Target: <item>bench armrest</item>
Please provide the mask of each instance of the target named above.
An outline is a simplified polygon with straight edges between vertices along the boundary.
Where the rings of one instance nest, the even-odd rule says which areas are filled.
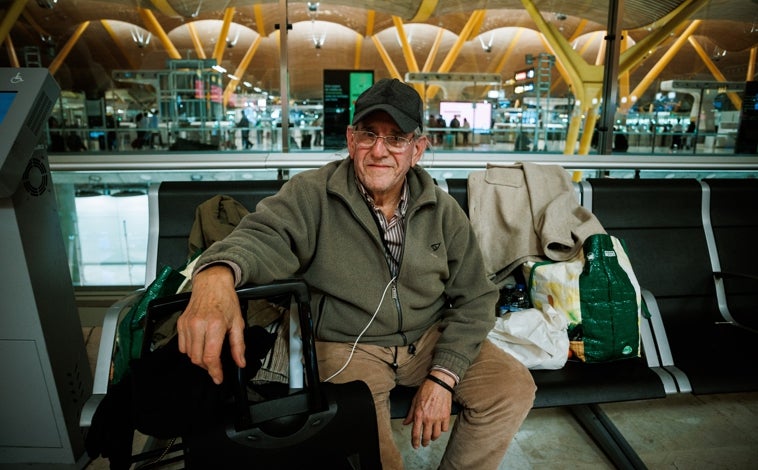
[[[758,275],[743,273],[732,272],[724,271],[715,271],[713,275],[717,278],[745,279],[751,280],[758,281]]]
[[[145,290],[141,288],[118,300],[109,307],[104,316],[93,382],[92,394],[84,404],[80,418],[80,427],[90,427],[95,412],[99,404],[107,393],[110,379],[111,366],[118,325],[123,316],[141,297]]]
[[[673,377],[679,392],[688,393],[692,391],[691,384],[685,374],[680,370],[675,365],[660,311],[656,299],[650,290],[642,288],[641,293],[644,302],[650,314],[649,323],[653,335],[654,347],[657,351],[661,366]],[[669,390],[667,387],[667,393],[673,393],[677,390]]]

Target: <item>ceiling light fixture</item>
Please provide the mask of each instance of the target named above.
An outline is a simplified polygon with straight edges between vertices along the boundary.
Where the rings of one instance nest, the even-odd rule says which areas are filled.
[[[233,39],[228,38],[227,36],[226,43],[227,47],[229,48],[233,48],[237,43],[239,39],[240,33],[239,29],[237,29]]]
[[[139,48],[143,48],[149,45],[152,35],[150,32],[135,27],[131,29],[131,35],[134,42]]]
[[[57,0],[36,0],[36,3],[42,8],[48,9],[52,9],[56,6],[57,2]]]
[[[491,34],[490,37],[489,41],[486,45],[480,34],[479,39],[482,48],[484,52],[489,53],[492,51],[492,46],[494,38],[494,34]]]

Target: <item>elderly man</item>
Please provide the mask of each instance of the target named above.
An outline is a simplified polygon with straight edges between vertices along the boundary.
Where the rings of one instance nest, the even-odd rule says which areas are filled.
[[[398,384],[419,387],[404,423],[412,426],[412,447],[426,446],[449,430],[453,399],[461,405],[440,468],[497,469],[511,441],[533,404],[535,385],[527,368],[485,339],[494,324],[498,291],[485,274],[481,252],[467,217],[454,199],[436,186],[430,175],[418,165],[428,144],[423,129],[423,104],[416,90],[400,81],[383,79],[377,82],[356,100],[354,119],[345,132],[349,157],[294,176],[276,195],[261,202],[227,238],[211,246],[197,263],[190,303],[178,321],[179,347],[196,364],[207,369],[216,384],[223,380],[219,356],[224,338],[228,335],[234,361],[244,367],[243,321],[233,288],[246,283],[262,283],[293,276],[302,277],[311,287],[318,362],[322,380],[336,383],[361,380],[367,383],[375,400],[382,462],[384,469],[401,469],[404,462],[394,442],[390,422],[389,393]]]

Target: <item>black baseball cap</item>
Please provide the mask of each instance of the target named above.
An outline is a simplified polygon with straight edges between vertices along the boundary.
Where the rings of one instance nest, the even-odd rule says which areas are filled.
[[[352,124],[354,125],[371,113],[377,111],[383,111],[389,114],[404,133],[409,133],[418,128],[423,130],[423,104],[421,98],[415,89],[397,79],[381,79],[361,94],[355,102],[355,110]]]

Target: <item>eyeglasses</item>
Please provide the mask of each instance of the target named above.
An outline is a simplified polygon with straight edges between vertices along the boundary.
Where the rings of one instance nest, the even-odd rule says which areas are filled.
[[[411,144],[413,140],[403,137],[391,135],[387,136],[381,136],[369,131],[362,131],[358,130],[353,132],[353,136],[358,147],[366,149],[373,147],[378,139],[383,139],[386,147],[391,151],[396,151],[398,152],[406,150]]]

